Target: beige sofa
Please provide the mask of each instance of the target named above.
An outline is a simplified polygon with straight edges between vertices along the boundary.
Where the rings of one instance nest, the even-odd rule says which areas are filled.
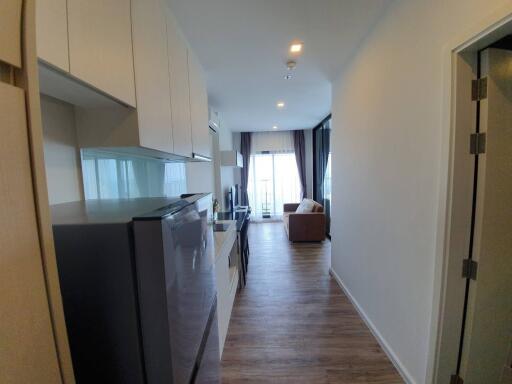
[[[283,209],[283,218],[284,226],[290,241],[297,242],[319,242],[324,240],[326,236],[326,219],[322,205],[310,199],[311,210],[307,212],[297,213],[296,211],[300,204],[296,203],[292,204],[284,204]]]

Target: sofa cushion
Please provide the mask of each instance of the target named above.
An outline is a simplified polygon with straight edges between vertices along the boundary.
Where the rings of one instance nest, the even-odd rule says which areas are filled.
[[[320,204],[311,199],[303,199],[296,211],[296,213],[311,213],[313,212],[320,213],[324,211],[323,206]]]
[[[312,212],[319,213],[325,212],[324,211],[324,209],[322,205],[316,202],[314,202],[314,206]]]
[[[314,204],[316,203],[312,200],[310,199],[303,199],[298,207],[296,211],[296,213],[309,213],[313,212]]]

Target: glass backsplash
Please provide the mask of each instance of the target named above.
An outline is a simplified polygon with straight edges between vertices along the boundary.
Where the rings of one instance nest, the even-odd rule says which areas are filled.
[[[169,162],[162,160],[123,155],[96,149],[82,149],[81,156],[85,199],[135,198],[140,197],[167,197],[178,196],[186,192],[186,168],[185,163],[177,162]]]

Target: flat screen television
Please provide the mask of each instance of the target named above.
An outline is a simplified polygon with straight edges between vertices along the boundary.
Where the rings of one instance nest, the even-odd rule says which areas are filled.
[[[229,210],[232,212],[236,211],[235,210],[239,205],[239,187],[237,183],[229,188],[227,195],[227,199]]]

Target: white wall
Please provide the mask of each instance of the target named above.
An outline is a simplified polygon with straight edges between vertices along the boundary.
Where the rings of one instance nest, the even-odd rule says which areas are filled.
[[[79,152],[77,148],[77,138],[75,124],[74,109],[72,105],[60,101],[46,96],[41,95],[41,105],[44,140],[44,150],[46,171],[50,204],[55,204],[83,199],[83,192]]]
[[[427,367],[429,362],[434,290],[434,272],[436,252],[437,209],[443,196],[439,194],[441,179],[443,139],[448,136],[441,131],[443,110],[447,102],[443,99],[446,47],[457,36],[478,25],[496,11],[507,4],[510,0],[396,0],[358,49],[333,87],[333,113],[332,150],[333,156],[332,249],[332,268],[381,336],[410,382],[423,383],[428,381]]]

